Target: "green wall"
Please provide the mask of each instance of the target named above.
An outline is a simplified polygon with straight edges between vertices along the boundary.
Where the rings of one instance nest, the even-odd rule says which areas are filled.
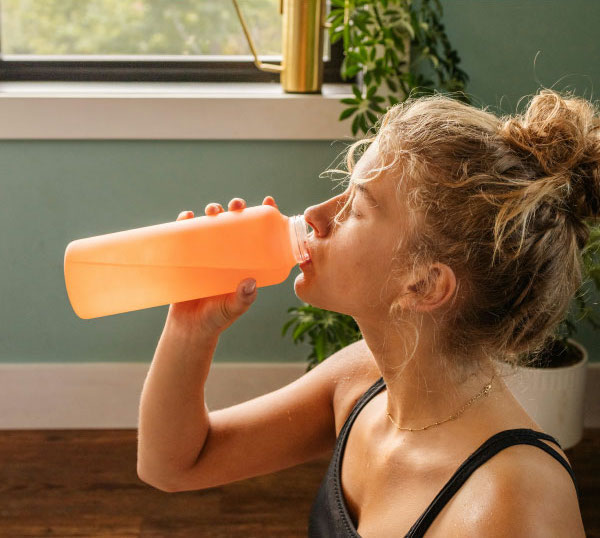
[[[3,164],[1,220],[3,263],[1,324],[3,328],[0,361],[146,361],[151,359],[166,317],[168,305],[89,320],[79,319],[70,307],[64,283],[63,265],[65,246],[74,239],[174,221],[181,210],[192,210],[200,216],[208,202],[220,202],[226,209],[230,198],[243,197],[249,206],[259,205],[266,195],[272,195],[284,215],[302,214],[305,208],[331,196],[336,183],[327,178],[319,179],[319,173],[330,166],[344,147],[343,142],[293,141],[6,141],[0,143],[0,160]],[[300,304],[293,291],[293,280],[300,271],[296,266],[283,284],[258,289],[258,299],[247,313],[222,336],[215,360],[264,361],[303,360],[307,353],[280,335],[280,328],[287,319],[287,307]]]
[[[444,11],[443,22],[450,41],[461,59],[461,67],[470,77],[468,91],[475,103],[491,106],[494,112],[514,113],[520,98],[525,95],[535,93],[540,85],[562,90],[571,89],[583,97],[597,99],[594,89],[600,86],[600,44],[597,36],[600,19],[600,3],[592,0],[441,0]],[[526,104],[521,103],[519,110]]]
[[[63,280],[63,251],[70,240],[175,220],[181,210],[190,209],[201,215],[207,202],[218,201],[225,207],[231,197],[244,197],[249,205],[258,205],[267,194],[273,195],[283,214],[301,214],[305,208],[338,193],[332,180],[318,178],[320,172],[333,165],[346,143],[323,141],[0,141],[2,171],[0,204],[1,252],[0,362],[150,361],[162,329],[168,306],[88,320],[79,320],[69,305]],[[594,23],[600,20],[600,4],[589,1],[521,1],[443,0],[445,27],[471,81],[467,89],[476,104],[490,105],[495,113],[514,112],[519,97],[535,92],[540,84],[558,89],[574,88],[578,95],[595,98],[592,89],[600,84],[599,52]],[[223,334],[215,355],[215,361],[303,361],[310,351],[307,345],[293,346],[289,334],[283,339],[280,334],[289,306],[300,304],[293,291],[293,281],[299,270],[296,266],[284,283],[260,289],[252,309]],[[600,361],[598,335],[582,323],[577,338],[589,349],[591,361]]]

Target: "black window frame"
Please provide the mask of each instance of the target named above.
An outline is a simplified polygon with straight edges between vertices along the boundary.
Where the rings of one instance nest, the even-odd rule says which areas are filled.
[[[6,60],[0,56],[0,81],[96,81],[167,82],[171,81],[194,82],[279,82],[281,74],[262,71],[256,67],[253,60],[241,61],[185,61],[169,60],[159,61],[135,60],[129,61],[113,60]],[[323,63],[323,83],[349,83],[356,82],[356,77],[343,80],[341,76],[341,67],[343,59],[343,44],[341,40],[330,47],[330,59]],[[280,64],[280,62],[267,62]]]

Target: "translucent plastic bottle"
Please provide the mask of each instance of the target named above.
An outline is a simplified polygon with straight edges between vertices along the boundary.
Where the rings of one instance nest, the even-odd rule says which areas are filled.
[[[234,292],[241,280],[252,276],[260,287],[281,283],[286,279],[295,265],[310,259],[307,244],[308,226],[302,215],[287,217],[269,204],[220,213],[213,216],[204,216],[76,240],[69,243],[65,251],[64,270],[67,293],[73,309],[80,318],[88,319],[205,297]]]

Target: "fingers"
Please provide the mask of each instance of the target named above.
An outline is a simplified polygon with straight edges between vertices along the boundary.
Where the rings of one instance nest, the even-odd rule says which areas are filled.
[[[205,208],[205,215],[215,215],[225,211],[220,203],[209,203]],[[241,210],[246,207],[246,203],[243,199],[239,198],[234,198],[229,202],[228,207],[229,211]]]
[[[229,211],[240,210],[244,209],[246,206],[246,201],[241,198],[235,198],[230,201],[228,205],[228,209]]]
[[[224,211],[223,206],[222,208],[221,204],[215,203],[209,203],[205,208],[205,214],[208,215],[215,215],[219,213]]]
[[[178,221],[183,220],[190,218],[193,218],[194,214],[193,211],[182,211],[178,216],[176,220]]]
[[[263,201],[263,205],[271,205],[275,207],[277,207],[277,205],[275,202],[274,198],[271,196],[267,196]]]
[[[216,215],[225,211],[221,204],[217,203],[208,203],[205,208],[205,215]],[[228,205],[228,211],[234,211],[243,210],[246,206],[245,200],[241,198],[233,198]],[[192,211],[182,211],[176,220],[183,220],[189,218],[193,218],[194,214]],[[267,196],[263,201],[263,205],[270,205],[277,207],[274,198],[271,196]]]

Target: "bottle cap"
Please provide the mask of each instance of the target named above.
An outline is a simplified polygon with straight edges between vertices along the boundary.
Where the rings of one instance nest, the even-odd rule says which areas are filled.
[[[303,215],[298,215],[290,217],[290,240],[294,256],[297,262],[300,263],[310,260],[310,255],[307,244],[308,242],[307,237],[310,231],[310,227],[306,221]]]

